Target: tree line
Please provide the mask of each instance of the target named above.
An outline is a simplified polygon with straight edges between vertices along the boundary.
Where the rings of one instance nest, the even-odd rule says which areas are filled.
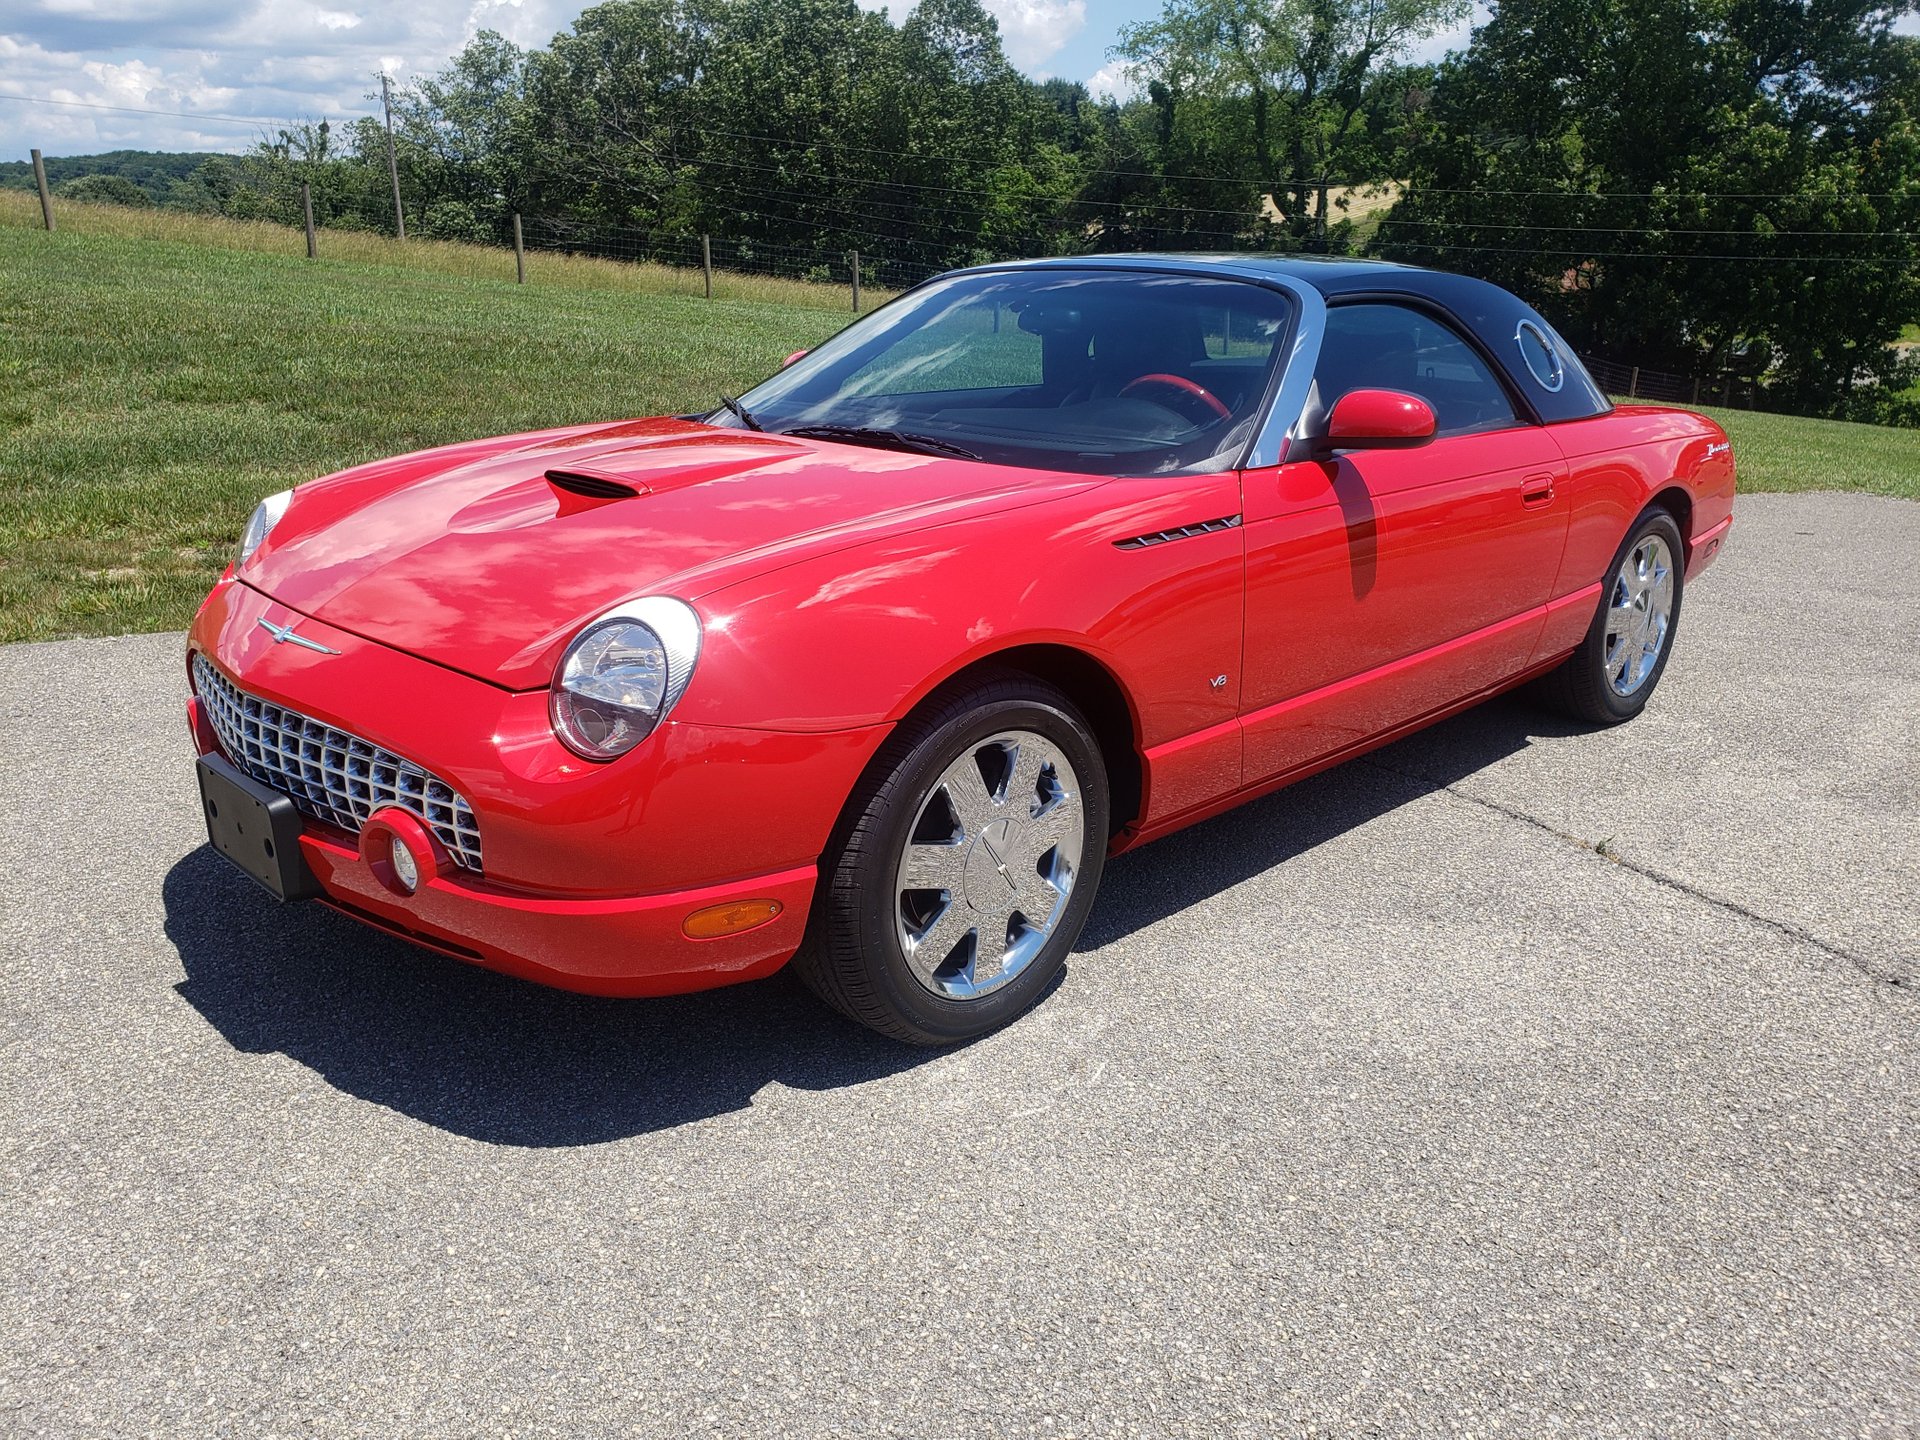
[[[847,0],[609,0],[533,51],[483,31],[443,70],[394,91],[394,150],[410,234],[500,242],[515,212],[539,219],[553,243],[630,255],[706,233],[763,251],[799,275],[859,250],[915,273],[1009,256],[1164,248],[1376,255],[1484,275],[1534,301],[1583,353],[1704,377],[1738,376],[1758,384],[1772,407],[1881,422],[1920,423],[1920,361],[1900,337],[1920,316],[1920,40],[1895,33],[1907,0],[1500,0],[1468,45],[1433,65],[1408,60],[1421,41],[1461,23],[1470,0],[1170,0],[1161,16],[1123,31],[1117,50],[1135,94],[1124,102],[1016,71],[978,0],[921,0],[898,23]],[[319,223],[386,228],[393,222],[386,128],[376,115],[343,126],[299,125],[165,179],[165,203],[291,221],[300,183],[310,185]]]

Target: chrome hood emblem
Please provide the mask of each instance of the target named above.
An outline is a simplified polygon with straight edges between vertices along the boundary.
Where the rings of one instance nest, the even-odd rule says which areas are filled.
[[[266,630],[273,638],[275,643],[292,643],[324,655],[340,655],[340,651],[309,638],[294,633],[297,622],[284,626],[277,625],[262,616],[256,622],[259,628]]]

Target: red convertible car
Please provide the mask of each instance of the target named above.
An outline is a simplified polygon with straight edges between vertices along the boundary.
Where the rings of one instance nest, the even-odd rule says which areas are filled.
[[[457,958],[558,986],[608,995],[655,995],[763,977],[795,957],[808,984],[850,1017],[915,1043],[958,1042],[1020,1015],[1058,974],[1093,905],[1105,858],[1329,766],[1537,676],[1586,721],[1623,722],[1647,705],[1671,653],[1686,583],[1713,559],[1730,527],[1735,465],[1722,429],[1685,410],[1611,406],[1551,326],[1511,294],[1469,278],[1391,265],[1236,256],[1127,256],[1000,264],[951,273],[908,291],[709,415],[572,427],[460,444],[349,469],[263,501],[189,636],[190,720],[212,843],[283,899],[311,898]]]

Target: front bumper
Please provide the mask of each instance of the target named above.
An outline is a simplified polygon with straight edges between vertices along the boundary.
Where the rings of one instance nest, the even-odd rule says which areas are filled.
[[[244,690],[353,733],[423,766],[466,796],[478,818],[486,858],[483,875],[448,867],[405,896],[389,888],[352,833],[307,819],[299,845],[329,904],[360,920],[458,958],[562,988],[609,995],[666,994],[756,978],[778,968],[800,944],[825,839],[885,727],[808,735],[667,723],[632,754],[606,765],[581,761],[552,738],[544,694],[513,693],[300,616],[237,581],[226,580],[209,597],[189,636],[190,653],[203,653]],[[681,927],[695,910],[747,900],[778,902],[779,914],[755,927],[715,938],[691,939]],[[258,622],[290,625],[336,654],[276,642]],[[189,700],[189,723],[200,754],[219,749],[197,699]]]
[[[1709,566],[1719,555],[1733,523],[1733,517],[1728,515],[1720,521],[1688,540],[1686,561],[1683,576],[1689,581]]]
[[[323,903],[373,926],[451,956],[561,989],[616,996],[661,995],[714,987],[769,975],[788,960],[800,944],[816,877],[814,866],[698,889],[643,896],[588,900],[509,895],[478,890],[454,877],[430,877],[410,896],[399,898],[382,885],[355,846],[308,831],[300,839],[304,857],[326,893]],[[740,934],[697,941],[681,929],[687,915],[714,905],[747,900],[774,900],[783,908],[772,921]]]

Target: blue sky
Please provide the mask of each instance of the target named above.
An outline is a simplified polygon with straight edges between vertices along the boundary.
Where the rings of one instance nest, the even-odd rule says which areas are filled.
[[[579,0],[133,0],[8,0],[0,9],[0,97],[0,113],[0,159],[23,159],[32,145],[54,155],[122,148],[208,150],[244,148],[261,129],[253,117],[275,121],[368,114],[367,92],[381,68],[401,78],[439,68],[477,29],[493,28],[524,45],[541,45],[584,7]],[[1018,66],[1036,76],[1058,75],[1109,88],[1120,78],[1106,55],[1124,23],[1157,14],[1161,0],[983,0],[1000,23],[1007,52]],[[241,118],[235,123],[138,112],[181,111]],[[1433,54],[1465,39],[1465,27],[1422,47]],[[895,18],[903,17],[909,0],[892,0]],[[86,104],[49,105],[47,99]]]

